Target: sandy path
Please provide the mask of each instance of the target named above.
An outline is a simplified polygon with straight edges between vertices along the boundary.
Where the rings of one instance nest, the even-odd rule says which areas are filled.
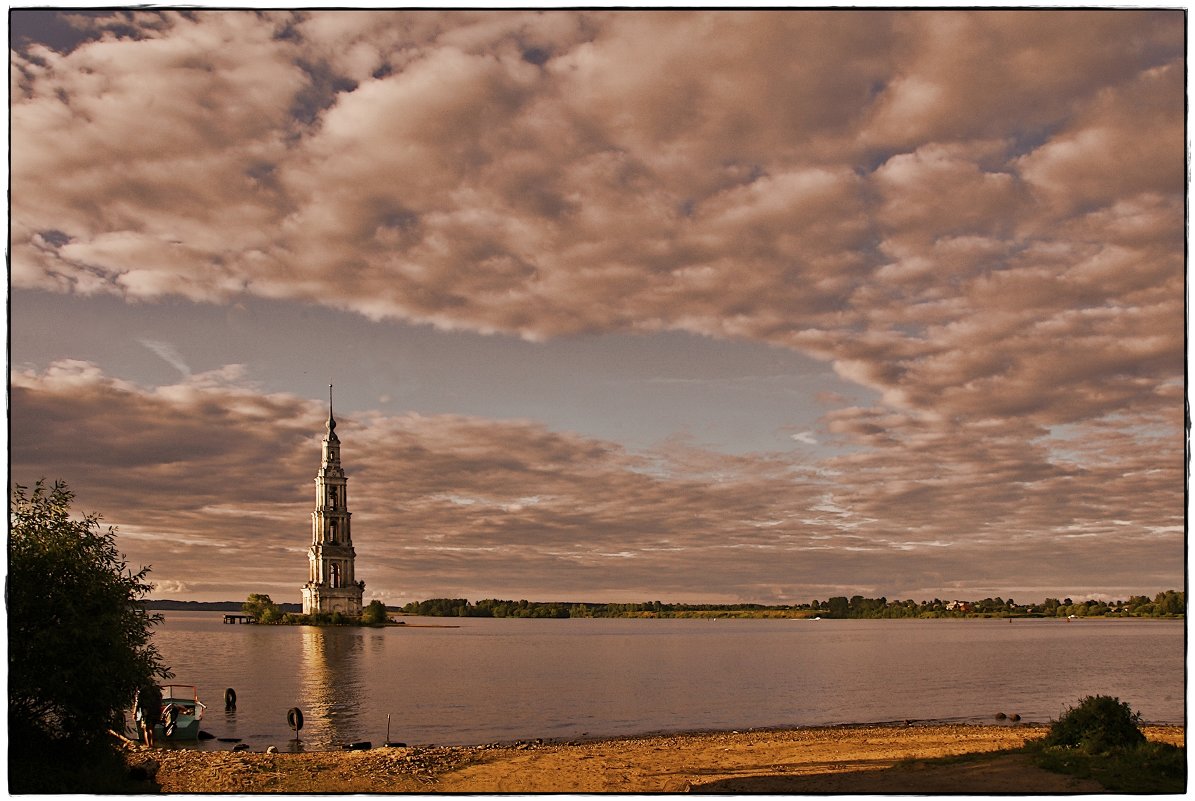
[[[383,749],[369,751],[280,754],[180,751],[141,752],[129,761],[153,759],[161,765],[156,778],[163,792],[246,793],[265,792],[572,793],[595,792],[642,793],[681,792],[749,793],[1013,793],[1032,794],[1101,792],[1098,784],[1040,770],[1021,755],[1011,754],[952,762],[923,762],[939,758],[1012,749],[1045,733],[1044,727],[976,726],[847,727],[666,736],[541,745]],[[1149,727],[1148,736],[1181,745],[1185,741],[1182,727]]]
[[[887,770],[889,783],[905,777],[892,775],[894,765],[905,760],[948,756],[1021,747],[1027,737],[1042,733],[1033,729],[1005,727],[928,726],[924,727],[850,727],[771,732],[755,732],[605,741],[578,747],[543,748],[465,768],[443,777],[438,788],[446,791],[549,792],[567,789],[576,792],[676,792],[702,788],[714,792],[785,792],[780,787],[793,778],[802,778],[810,793],[820,791],[828,778],[841,785],[843,776]],[[1049,773],[1033,779],[1061,791]],[[1017,773],[1039,772],[1027,765],[1017,765]],[[893,792],[911,788],[892,786]]]

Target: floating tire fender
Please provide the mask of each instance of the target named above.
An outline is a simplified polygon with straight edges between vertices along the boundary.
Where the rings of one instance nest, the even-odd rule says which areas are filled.
[[[225,709],[232,710],[236,708],[236,691],[232,688],[227,688],[225,692]]]
[[[172,734],[175,728],[180,712],[179,707],[171,704],[166,707],[163,713],[164,732],[168,735]]]
[[[300,708],[296,707],[292,707],[287,713],[287,721],[290,728],[297,732],[303,727],[303,714]]]

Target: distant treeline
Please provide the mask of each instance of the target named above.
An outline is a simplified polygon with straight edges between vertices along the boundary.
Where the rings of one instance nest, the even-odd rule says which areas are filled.
[[[1043,603],[1018,604],[1012,599],[995,598],[967,601],[933,599],[924,601],[838,596],[795,605],[729,604],[670,604],[657,601],[638,603],[604,603],[542,602],[486,599],[474,603],[460,598],[440,598],[408,603],[400,610],[410,615],[453,617],[592,618],[656,617],[665,618],[705,617],[788,618],[918,618],[985,617],[1173,617],[1185,615],[1185,593],[1169,589],[1153,597],[1133,596],[1126,600],[1106,601],[1047,598]]]

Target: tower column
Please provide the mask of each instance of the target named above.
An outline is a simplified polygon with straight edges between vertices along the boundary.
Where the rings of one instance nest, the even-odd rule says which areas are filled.
[[[336,424],[332,411],[331,384],[329,390],[329,413],[322,445],[322,462],[315,478],[315,507],[312,513],[312,536],[309,551],[309,580],[302,590],[304,615],[338,612],[348,617],[356,617],[361,615],[364,583],[355,581],[355,552],[351,537],[351,514],[348,509],[347,477],[341,465],[340,442],[335,430]]]

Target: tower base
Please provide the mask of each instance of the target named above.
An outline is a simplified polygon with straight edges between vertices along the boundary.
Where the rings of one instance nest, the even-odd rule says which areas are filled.
[[[318,614],[329,614],[337,612],[346,617],[360,617],[363,610],[363,594],[364,582],[360,584],[336,588],[309,584],[302,587],[303,613],[307,615]]]

